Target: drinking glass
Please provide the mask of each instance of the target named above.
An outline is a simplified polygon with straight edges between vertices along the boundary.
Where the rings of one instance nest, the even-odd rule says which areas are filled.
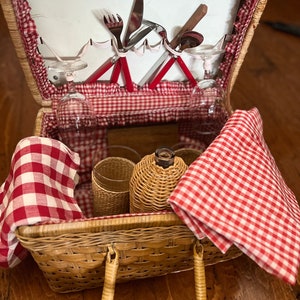
[[[225,107],[225,92],[222,86],[218,84],[218,82],[215,77],[215,73],[212,62],[224,52],[223,40],[221,40],[215,45],[202,45],[191,50],[194,55],[202,59],[203,63],[204,76],[193,89],[191,94],[189,106],[191,121],[191,134],[194,139],[203,143],[203,149],[207,148],[220,132],[228,117],[227,111]]]
[[[80,168],[78,172],[82,173],[86,172],[90,175],[91,164],[87,161],[91,161],[94,153],[97,147],[97,121],[96,114],[91,104],[87,98],[76,90],[76,85],[74,81],[75,72],[84,68],[88,65],[79,59],[75,60],[70,60],[58,61],[50,65],[49,68],[55,70],[64,74],[67,82],[67,93],[59,100],[56,111],[58,134],[59,139],[69,147],[73,151],[78,153],[81,161]]]

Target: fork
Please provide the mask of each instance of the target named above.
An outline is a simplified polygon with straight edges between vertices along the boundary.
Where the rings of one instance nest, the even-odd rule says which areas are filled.
[[[124,52],[124,48],[123,45],[121,41],[121,35],[123,28],[123,21],[120,15],[116,14],[116,16],[112,14],[113,15],[108,15],[103,17],[104,24],[115,37],[117,41],[117,45],[119,50],[123,50]]]
[[[118,50],[121,52],[125,53],[126,52],[121,41],[121,35],[123,28],[123,21],[121,17],[117,14],[116,16],[112,15],[104,16],[103,19],[105,25],[108,29],[114,36],[116,38]],[[122,70],[126,84],[126,87],[129,92],[133,92],[133,85],[127,61],[126,56],[120,55],[115,64],[111,79],[111,82],[116,83],[122,68]]]

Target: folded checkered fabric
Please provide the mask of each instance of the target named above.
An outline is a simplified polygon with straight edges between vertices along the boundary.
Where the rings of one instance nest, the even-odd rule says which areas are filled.
[[[35,224],[40,222],[51,221],[69,220],[83,218],[83,215],[73,196],[74,192],[76,171],[79,165],[79,158],[78,154],[71,151],[62,143],[53,139],[38,137],[28,137],[19,142],[12,157],[10,173],[0,190],[0,266],[6,268],[15,266],[26,256],[27,252],[19,243],[14,233],[15,230],[18,226]]]
[[[233,243],[266,271],[286,281],[291,284],[295,283],[299,266],[300,250],[300,209],[294,194],[286,185],[266,144],[263,137],[261,118],[257,108],[246,111],[238,110],[234,112],[225,125],[220,134],[201,156],[191,165],[169,198],[169,202],[176,213],[194,233],[196,237],[203,238],[203,233],[224,253]]]

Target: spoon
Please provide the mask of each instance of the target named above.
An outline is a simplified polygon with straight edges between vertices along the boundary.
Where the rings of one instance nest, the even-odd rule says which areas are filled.
[[[169,60],[163,67],[149,84],[149,89],[154,89],[174,63],[176,61],[177,61],[180,67],[185,74],[188,79],[193,87],[197,85],[197,82],[188,68],[185,63],[182,59],[180,55],[176,55],[171,49],[167,49],[173,54],[172,56]],[[204,40],[203,35],[195,31],[185,31],[180,38],[180,42],[178,51],[175,52],[180,53],[183,51],[188,48],[193,48],[199,46],[203,41]]]

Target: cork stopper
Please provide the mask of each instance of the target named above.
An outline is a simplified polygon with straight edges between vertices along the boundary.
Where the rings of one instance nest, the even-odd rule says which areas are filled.
[[[170,166],[174,164],[175,152],[171,149],[167,147],[162,147],[155,150],[155,160],[156,164],[164,168],[168,168]]]

